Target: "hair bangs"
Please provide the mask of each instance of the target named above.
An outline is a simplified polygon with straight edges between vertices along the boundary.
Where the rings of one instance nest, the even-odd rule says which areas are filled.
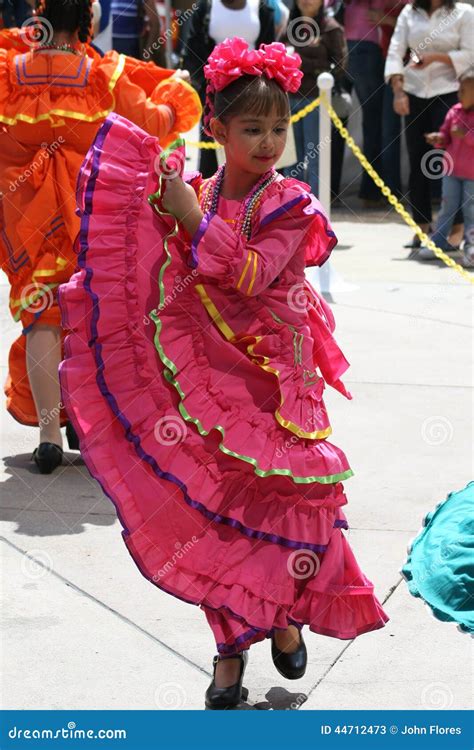
[[[290,118],[290,109],[288,95],[279,85],[276,81],[268,79],[264,76],[252,76],[244,75],[216,94],[215,99],[215,116],[224,122],[237,115],[253,115],[257,117],[265,117],[275,112],[277,117],[283,120]]]

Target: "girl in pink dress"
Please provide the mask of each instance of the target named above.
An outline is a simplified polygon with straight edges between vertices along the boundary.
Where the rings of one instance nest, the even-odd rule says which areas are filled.
[[[250,645],[270,637],[275,667],[289,680],[303,676],[306,666],[306,648],[300,628],[345,640],[382,627],[388,619],[344,537],[346,500],[342,482],[353,474],[344,453],[327,439],[332,432],[322,396],[327,383],[349,398],[340,378],[349,365],[333,338],[334,320],[331,310],[305,279],[305,267],[323,265],[337,241],[321,206],[304,183],[279,175],[273,168],[284,148],[289,118],[288,91],[296,92],[301,78],[298,55],[288,55],[280,42],[249,51],[244,40],[234,38],[217,45],[206,67],[208,86],[206,120],[209,131],[225,147],[226,165],[207,181],[198,173],[182,176],[183,147],[163,153],[156,139],[118,115],[108,116],[85,160],[78,184],[78,208],[81,218],[78,252],[79,270],[59,292],[64,325],[70,332],[60,373],[64,403],[78,433],[85,463],[117,507],[126,545],[144,576],[164,591],[203,609],[217,644],[213,679],[206,693],[207,708],[230,708],[249,694],[242,682]]]

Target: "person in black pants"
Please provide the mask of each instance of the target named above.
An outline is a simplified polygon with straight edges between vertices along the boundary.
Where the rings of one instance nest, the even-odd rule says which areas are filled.
[[[207,62],[209,56],[216,45],[216,41],[209,35],[209,28],[211,13],[211,0],[200,0],[198,5],[192,16],[180,63],[180,67],[190,71],[192,85],[199,93],[203,106],[205,101],[206,82],[204,76],[203,67]],[[268,44],[275,41],[274,10],[264,0],[260,0],[259,7],[260,32],[255,42],[255,50],[262,43]],[[211,176],[217,171],[217,158],[214,149],[201,149],[199,163],[199,170],[205,179]],[[237,12],[245,7],[247,0],[215,0],[222,3],[226,8],[230,8]],[[214,140],[205,133],[201,121],[200,134],[201,140],[206,141]]]
[[[390,83],[394,94],[393,105],[396,114],[405,118],[405,131],[410,163],[409,200],[413,218],[424,232],[428,232],[432,217],[431,205],[433,196],[439,192],[443,171],[441,154],[426,143],[425,133],[438,131],[448,110],[456,103],[460,77],[471,67],[474,51],[474,10],[466,3],[453,0],[413,0],[405,5],[398,17],[388,50],[385,67],[385,81]],[[459,211],[455,221],[452,234],[459,234],[462,217]],[[421,243],[416,235],[405,247],[418,248]],[[442,28],[442,33],[433,33]]]
[[[456,91],[427,99],[423,99],[408,93],[410,110],[405,119],[405,132],[410,164],[409,188],[410,202],[414,221],[420,225],[430,225],[432,218],[431,204],[433,180],[437,175],[441,176],[441,154],[433,154],[432,159],[426,157],[429,151],[433,151],[433,147],[427,144],[424,135],[439,130],[449,109],[457,103],[458,97]],[[457,217],[456,223],[462,223],[462,215]]]

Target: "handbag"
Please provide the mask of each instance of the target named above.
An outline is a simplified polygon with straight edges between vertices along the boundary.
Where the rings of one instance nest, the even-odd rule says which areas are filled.
[[[340,119],[347,119],[352,111],[353,103],[351,94],[344,88],[340,79],[336,79],[332,91],[332,106],[337,115]],[[335,66],[331,64],[330,72],[333,73]]]

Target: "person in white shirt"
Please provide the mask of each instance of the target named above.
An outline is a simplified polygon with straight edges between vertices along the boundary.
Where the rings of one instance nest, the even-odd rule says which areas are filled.
[[[469,4],[455,2],[451,0],[414,0],[400,14],[390,43],[385,66],[385,80],[390,83],[394,92],[394,109],[400,115],[405,117],[405,131],[410,164],[409,197],[413,218],[424,231],[428,231],[432,219],[431,202],[433,181],[443,177],[438,153],[432,152],[423,134],[439,130],[447,111],[457,102],[458,78],[474,64],[474,10]],[[417,248],[420,244],[417,237],[407,247]],[[456,218],[457,223],[462,222],[462,214]]]

